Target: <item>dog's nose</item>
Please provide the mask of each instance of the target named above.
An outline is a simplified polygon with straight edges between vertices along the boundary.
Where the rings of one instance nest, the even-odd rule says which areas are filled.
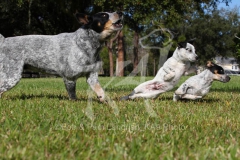
[[[119,16],[120,18],[123,14],[121,11],[117,11],[117,13]]]
[[[230,81],[231,78],[228,76],[227,78],[227,82]]]
[[[197,61],[199,59],[197,55],[195,58]]]

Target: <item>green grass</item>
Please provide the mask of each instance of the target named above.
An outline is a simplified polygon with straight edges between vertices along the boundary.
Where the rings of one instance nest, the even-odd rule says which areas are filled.
[[[174,90],[163,94],[157,100],[146,100],[140,99],[129,101],[119,101],[120,97],[130,93],[135,86],[142,81],[145,81],[152,78],[130,78],[100,78],[100,81],[106,92],[110,100],[110,104],[103,104],[98,102],[96,95],[89,90],[84,78],[78,79],[77,88],[78,101],[69,101],[62,80],[58,78],[44,79],[22,79],[16,87],[5,93],[0,101],[0,159],[175,159],[240,159],[240,153],[239,140],[240,138],[240,120],[239,116],[240,110],[240,77],[233,77],[229,83],[214,82],[209,94],[201,100],[195,101],[187,101],[173,102],[172,98]],[[188,77],[184,77],[180,80],[182,82]]]

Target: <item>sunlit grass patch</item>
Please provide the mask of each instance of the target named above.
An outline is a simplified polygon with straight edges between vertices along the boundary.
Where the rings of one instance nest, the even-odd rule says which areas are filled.
[[[239,77],[233,77],[229,83],[214,82],[209,94],[201,100],[193,101],[185,101],[173,102],[172,98],[174,90],[163,94],[154,100],[149,100],[139,99],[127,101],[119,101],[119,97],[129,94],[140,82],[153,78],[149,77],[142,79],[140,77],[130,78],[109,78],[101,77],[99,80],[110,100],[109,104],[99,102],[96,96],[89,88],[86,82],[85,78],[79,78],[77,85],[77,95],[80,100],[74,101],[69,101],[62,79],[58,78],[42,79],[22,79],[16,87],[5,93],[0,101],[0,159],[165,159],[170,159],[174,158],[179,159],[236,159],[240,158],[239,140],[240,136],[239,128],[240,122],[239,117],[240,107],[240,94]],[[180,80],[182,82],[188,77],[184,77]]]

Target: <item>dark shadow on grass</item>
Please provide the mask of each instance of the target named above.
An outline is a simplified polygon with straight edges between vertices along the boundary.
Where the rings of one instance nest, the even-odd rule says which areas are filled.
[[[84,97],[77,98],[77,100],[70,100],[68,96],[61,95],[49,94],[36,94],[38,95],[32,94],[20,94],[22,95],[12,96],[8,96],[7,100],[8,99],[15,100],[21,99],[22,100],[29,100],[34,99],[38,98],[36,99],[46,98],[50,100],[50,99],[54,99],[63,100],[75,102],[82,101],[89,101],[89,99],[87,96],[86,98]],[[95,97],[91,97],[91,101],[94,102],[99,102],[98,98]]]
[[[215,99],[211,98],[206,99],[208,98],[204,99],[205,98],[201,99],[195,100],[184,99],[177,101],[179,102],[190,103],[188,102],[199,103],[199,102],[202,103],[215,103],[220,101],[220,99],[216,98]]]
[[[236,92],[240,93],[240,85],[239,87],[225,88],[214,88],[213,90],[213,88],[209,91],[212,92],[210,91],[219,92]]]
[[[203,98],[201,99],[194,100],[184,99],[180,100],[175,103],[180,102],[189,103],[190,102],[197,103],[201,102],[199,103],[209,103],[218,102],[221,100],[217,98],[216,99],[210,98]],[[167,96],[163,96],[165,97],[160,97],[156,100],[158,100],[173,101],[173,97]]]

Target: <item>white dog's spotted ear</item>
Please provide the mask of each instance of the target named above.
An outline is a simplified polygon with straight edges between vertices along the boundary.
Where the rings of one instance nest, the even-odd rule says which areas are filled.
[[[78,12],[77,10],[74,14],[77,19],[77,20],[81,25],[85,25],[89,23],[91,21],[91,17],[87,15],[82,13],[78,13]]]
[[[214,66],[214,65],[211,61],[207,61],[207,65],[205,66],[210,67]]]
[[[191,39],[185,42],[182,42],[178,43],[178,48],[186,48],[187,44],[188,43],[193,44],[193,43],[196,38],[192,38],[194,39]]]

